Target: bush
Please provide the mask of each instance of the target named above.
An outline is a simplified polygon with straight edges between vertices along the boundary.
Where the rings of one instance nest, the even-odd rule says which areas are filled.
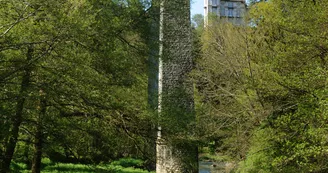
[[[27,169],[27,165],[23,163],[17,163],[13,161],[12,160],[10,167],[12,171],[13,169],[13,172],[20,172],[26,169]]]
[[[111,165],[115,165],[125,167],[125,168],[129,167],[142,168],[144,165],[144,161],[143,161],[139,159],[127,158],[123,158],[117,161],[113,161],[111,164]]]
[[[273,158],[272,154],[273,150],[271,146],[270,142],[272,139],[272,129],[268,128],[264,129],[260,129],[256,131],[252,139],[251,146],[251,147],[247,155],[247,159],[241,162],[240,161],[239,167],[237,171],[239,173],[271,173],[272,171],[272,165],[271,165]]]

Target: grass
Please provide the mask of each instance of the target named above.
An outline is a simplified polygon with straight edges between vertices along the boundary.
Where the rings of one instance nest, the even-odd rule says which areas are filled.
[[[143,166],[144,165],[144,161],[143,161],[139,159],[127,158],[123,158],[117,161],[114,161],[110,164],[113,165],[119,165],[123,167],[134,167],[139,168]]]
[[[143,161],[135,159],[129,158],[124,158],[126,159],[121,159],[108,164],[92,165],[79,164],[65,163],[54,163],[52,162],[48,159],[43,159],[42,162],[43,168],[41,172],[44,173],[93,173],[91,172],[98,173],[149,173],[148,171],[137,168],[135,167],[139,167],[143,165]],[[11,165],[11,169],[15,172],[24,173],[30,173],[30,170],[27,170],[27,166],[25,164],[21,163],[17,163],[13,162]]]

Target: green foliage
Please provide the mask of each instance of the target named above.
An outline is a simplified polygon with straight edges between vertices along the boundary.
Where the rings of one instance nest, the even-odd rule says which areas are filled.
[[[203,36],[203,56],[199,63],[199,71],[195,72],[198,84],[197,88],[199,93],[200,115],[210,131],[205,131],[202,133],[212,132],[203,140],[218,143],[216,149],[229,155],[229,153],[241,154],[241,158],[233,154],[234,160],[241,160],[238,172],[327,172],[327,141],[326,137],[327,131],[326,119],[327,85],[327,53],[328,48],[327,33],[324,27],[327,23],[324,19],[327,12],[327,1],[310,1],[304,0],[296,1],[270,0],[272,1],[252,3],[249,13],[249,20],[250,26],[238,27],[229,26],[212,20]]]
[[[52,162],[47,158],[46,158],[42,160],[42,164],[45,165],[41,172],[50,173],[64,172],[71,173],[96,172],[103,173],[148,173],[148,171],[136,168],[134,167],[143,163],[143,161],[141,160],[129,158],[121,159],[119,161],[115,161],[110,164],[88,165],[81,164],[63,163],[56,163]],[[12,162],[11,166],[13,171],[18,172],[29,172],[27,168],[26,164]],[[129,166],[126,165],[131,165]]]
[[[252,144],[246,160],[242,164],[240,168],[240,172],[296,172],[300,171],[305,172],[312,172],[325,170],[326,164],[327,147],[326,132],[327,127],[326,122],[327,117],[326,110],[326,106],[322,106],[322,103],[326,103],[326,100],[318,102],[317,98],[313,98],[313,96],[306,97],[306,101],[298,104],[297,109],[294,113],[288,113],[280,115],[272,124],[271,128],[267,127],[256,132],[253,138]]]
[[[255,76],[254,72],[258,67],[255,63],[251,61],[248,51],[249,48],[248,35],[250,31],[248,27],[237,27],[231,24],[217,19],[209,20],[209,25],[204,32],[202,36],[202,57],[198,59],[197,68],[194,73],[196,81],[196,87],[199,98],[197,99],[198,105],[198,121],[201,140],[213,143],[212,147],[223,152],[230,157],[239,160],[245,156],[249,146],[249,139],[253,130],[257,126],[265,119],[266,113],[264,109],[266,105],[261,103],[258,93],[256,89]]]
[[[20,172],[27,169],[27,165],[23,163],[19,163],[13,162],[11,164],[11,170],[13,170],[15,172]]]
[[[104,1],[80,0],[56,1],[32,0],[28,2],[6,0],[1,2],[0,9],[0,55],[1,59],[0,64],[0,117],[0,164],[8,141],[11,136],[10,132],[18,118],[13,118],[17,113],[17,98],[25,98],[22,107],[22,122],[17,124],[20,128],[18,141],[25,141],[18,143],[14,157],[16,161],[30,163],[34,155],[33,142],[41,140],[44,154],[54,160],[68,162],[97,163],[119,158],[128,155],[139,157],[145,157],[152,154],[150,140],[153,140],[150,130],[151,123],[146,115],[146,59],[147,47],[145,43],[148,25],[145,4],[137,0],[126,1],[122,4],[118,1]],[[21,85],[26,68],[31,73],[29,85]],[[28,50],[32,50],[32,59],[28,61],[27,56]],[[41,139],[37,139],[36,133],[41,133]],[[20,92],[24,86],[26,91]],[[40,125],[40,129],[35,128]]]
[[[326,122],[326,106],[323,106],[327,100],[326,78],[327,70],[326,65],[327,55],[324,53],[327,48],[327,41],[324,39],[328,33],[322,31],[321,27],[326,23],[322,21],[323,14],[328,10],[321,7],[327,2],[301,1],[296,2],[275,0],[265,3],[257,3],[250,11],[252,18],[256,25],[253,34],[259,39],[257,44],[257,52],[253,53],[254,60],[261,65],[262,74],[256,79],[257,87],[263,102],[271,104],[272,108],[266,122],[263,123],[263,128],[269,131],[255,138],[265,138],[265,136],[271,136],[270,140],[265,142],[263,146],[269,146],[265,150],[260,147],[253,146],[258,152],[254,157],[250,151],[242,171],[255,170],[255,172],[262,169],[268,172],[326,172],[326,153],[327,144],[326,135],[327,131]],[[260,163],[257,158],[261,158],[263,156],[269,156],[262,165],[250,164],[253,163]]]
[[[239,163],[239,167],[237,171],[237,172],[246,173],[271,173],[273,170],[273,165],[269,163],[271,163],[275,154],[272,151],[273,147],[271,143],[272,139],[274,138],[274,134],[273,129],[267,128],[265,129],[260,129],[255,132],[253,137],[252,138],[251,142],[251,146],[248,152],[246,160]]]
[[[204,27],[204,16],[201,14],[196,14],[192,16],[192,27],[197,29],[198,30],[202,30]]]
[[[127,158],[122,158],[117,161],[115,161],[111,162],[111,165],[118,165],[124,167],[139,167],[139,168],[143,166],[144,165],[144,161],[139,159]]]

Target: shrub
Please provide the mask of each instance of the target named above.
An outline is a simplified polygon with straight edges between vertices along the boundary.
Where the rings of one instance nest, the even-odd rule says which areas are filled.
[[[125,168],[129,167],[142,168],[144,165],[144,161],[143,161],[139,159],[127,158],[123,158],[117,161],[114,161],[110,164],[113,165],[119,165],[117,166],[127,167]]]

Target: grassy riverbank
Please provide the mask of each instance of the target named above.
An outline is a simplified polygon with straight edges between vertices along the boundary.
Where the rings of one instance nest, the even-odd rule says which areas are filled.
[[[57,173],[61,172],[68,173],[93,173],[91,172],[100,173],[150,173],[147,171],[136,167],[140,167],[143,162],[139,160],[133,159],[123,159],[106,164],[90,165],[83,164],[61,163],[55,163],[51,161],[48,159],[43,159],[42,162],[42,173]],[[11,170],[12,168],[13,172],[28,173],[30,172],[30,169],[28,169],[27,165],[23,163],[17,163],[13,162],[11,165]],[[155,172],[150,172],[153,173]]]

